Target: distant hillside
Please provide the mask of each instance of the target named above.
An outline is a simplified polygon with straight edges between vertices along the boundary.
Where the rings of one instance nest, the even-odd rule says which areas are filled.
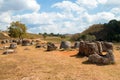
[[[42,35],[35,34],[31,33],[27,33],[26,36],[26,38],[34,39],[35,38],[42,38]],[[0,32],[0,39],[9,39],[10,37],[7,32]]]
[[[89,28],[81,33],[83,35],[87,35],[87,34],[91,35],[95,35],[97,41],[98,40],[105,40],[105,36],[107,36],[107,30],[104,25],[105,24],[96,24],[89,27]]]
[[[84,35],[90,35],[86,37],[89,37],[89,39],[91,35],[96,37],[96,40],[109,41],[113,41],[120,42],[120,21],[115,20],[111,20],[107,23],[101,24],[95,24],[91,26],[87,29],[81,33],[79,34],[74,34],[76,35],[72,36],[72,39],[77,38],[74,40],[80,40],[80,38],[84,38],[87,36]]]
[[[89,27],[89,28],[82,32],[82,34],[88,34],[97,33],[103,30],[104,29],[104,25],[102,24],[95,24]]]
[[[10,38],[8,34],[5,32],[0,32],[0,39],[9,39]]]
[[[82,33],[82,34],[86,34],[95,35],[96,39],[99,40],[111,41],[115,41],[120,42],[120,21],[114,20],[110,20],[108,23],[102,24],[93,25]]]

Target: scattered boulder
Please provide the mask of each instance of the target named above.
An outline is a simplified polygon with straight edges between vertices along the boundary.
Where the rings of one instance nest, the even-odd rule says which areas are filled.
[[[86,45],[84,44],[87,44],[83,41],[81,41],[79,47],[79,51],[78,55],[83,56],[85,56],[85,51]]]
[[[92,43],[81,41],[80,44],[79,48],[79,52],[78,55],[84,56],[88,56],[92,54],[96,54],[94,53],[99,54],[98,48],[96,43],[92,42]]]
[[[97,44],[97,48],[98,48],[99,55],[102,55],[103,50],[102,45],[100,41],[96,41],[95,43]]]
[[[36,48],[41,48],[41,44],[40,43],[36,43]]]
[[[60,49],[67,49],[71,48],[71,42],[69,41],[62,41],[60,45]]]
[[[102,46],[103,52],[107,52],[109,50],[113,50],[113,43],[109,42],[101,42]]]
[[[22,44],[22,40],[17,40],[17,45],[18,45]]]
[[[9,49],[9,46],[4,46],[3,49]]]
[[[103,62],[103,57],[97,54],[93,54],[88,57],[88,61],[92,63],[102,64]]]
[[[101,55],[102,55],[102,52],[107,52],[109,50],[113,50],[113,44],[109,42],[98,42],[100,41],[95,42],[91,42],[81,41],[79,47],[79,51],[78,55],[87,56],[88,56],[92,54],[96,54],[94,53]]]
[[[57,49],[57,48],[54,43],[48,42],[47,45],[47,51],[52,51]]]
[[[13,49],[17,48],[17,44],[15,43],[11,43],[9,49]]]
[[[35,45],[37,43],[35,41],[31,41],[31,45]]]
[[[31,45],[31,44],[30,40],[23,40],[22,42],[22,46],[27,46]]]
[[[3,40],[2,39],[1,44],[6,44],[6,42],[7,41]]]
[[[3,54],[10,54],[15,52],[15,50],[11,49],[9,49],[5,51],[4,50]]]
[[[96,43],[86,43],[86,45],[85,56],[89,56],[89,55],[97,53],[98,54],[99,54],[98,50],[97,45]]]
[[[75,42],[73,48],[79,48],[80,42],[76,41],[78,42]]]
[[[9,43],[9,40],[8,39],[4,40],[7,42],[5,43]]]
[[[99,64],[111,64],[115,63],[114,56],[112,50],[108,50],[106,55],[100,56],[102,55],[97,54],[93,54],[88,57],[88,61],[92,63]]]

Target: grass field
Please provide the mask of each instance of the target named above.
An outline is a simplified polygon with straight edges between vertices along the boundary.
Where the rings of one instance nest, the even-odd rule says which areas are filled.
[[[116,64],[112,65],[107,65],[103,66],[92,64],[87,64],[83,63],[87,60],[87,57],[82,58],[72,57],[72,55],[75,55],[78,51],[79,50],[63,51],[59,51],[59,50],[48,52],[44,49],[36,49],[35,46],[17,46],[19,47],[15,50],[18,52],[12,54],[4,55],[2,55],[3,50],[0,50],[0,80],[120,80],[120,51],[115,49],[114,50]],[[28,48],[28,50],[25,50],[25,48]]]

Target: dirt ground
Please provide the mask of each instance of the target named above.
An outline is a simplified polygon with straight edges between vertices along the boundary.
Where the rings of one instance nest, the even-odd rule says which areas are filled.
[[[73,50],[61,51],[59,50],[47,52],[45,49],[36,49],[35,46],[17,46],[19,47],[15,50],[18,52],[12,54],[2,55],[3,50],[0,50],[0,80],[120,80],[120,51],[114,49],[116,64],[112,65],[107,65],[103,66],[92,64],[86,64],[85,62],[87,59],[87,57],[81,58],[79,58],[75,56],[74,55],[78,53],[78,50]]]

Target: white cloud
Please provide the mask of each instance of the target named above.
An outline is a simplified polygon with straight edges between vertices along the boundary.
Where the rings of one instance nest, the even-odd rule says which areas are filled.
[[[120,8],[120,1],[118,0],[107,0],[107,1],[106,5],[113,6],[119,6]]]
[[[85,13],[83,16],[84,20],[88,23],[94,24],[101,23],[105,23],[107,20],[107,22],[112,19],[115,19],[115,15],[109,12],[102,12],[95,14],[91,14]]]
[[[4,12],[7,11],[14,11],[23,10],[27,10],[38,11],[40,9],[40,5],[35,1],[37,0],[0,0],[0,11]]]
[[[113,8],[113,10],[112,8],[110,12],[114,13],[112,14],[120,15],[120,8]]]
[[[75,2],[79,5],[88,9],[93,9],[97,7],[98,7],[99,4],[103,4],[102,5],[106,4],[107,0],[78,0]]]
[[[13,15],[15,12],[29,10],[35,12],[36,12],[40,9],[40,5],[35,1],[37,0],[0,0],[0,29],[5,30],[6,29],[6,25],[7,27],[12,21],[16,20],[20,20],[20,15],[19,15],[16,17]]]
[[[95,0],[78,0],[75,2],[81,6],[89,8],[93,8],[97,7],[98,2]]]
[[[85,9],[82,7],[81,7],[75,3],[74,3],[70,1],[62,1],[64,2],[59,2],[54,4],[53,6],[52,4],[52,7],[56,7],[61,9],[65,11],[66,12],[70,12],[74,11],[78,13],[81,13],[87,10]]]
[[[10,13],[6,12],[5,12],[1,14],[0,17],[1,20],[0,21],[2,23],[10,23],[11,22],[11,18]]]
[[[98,3],[102,4],[106,4],[107,0],[97,0],[98,2]]]

